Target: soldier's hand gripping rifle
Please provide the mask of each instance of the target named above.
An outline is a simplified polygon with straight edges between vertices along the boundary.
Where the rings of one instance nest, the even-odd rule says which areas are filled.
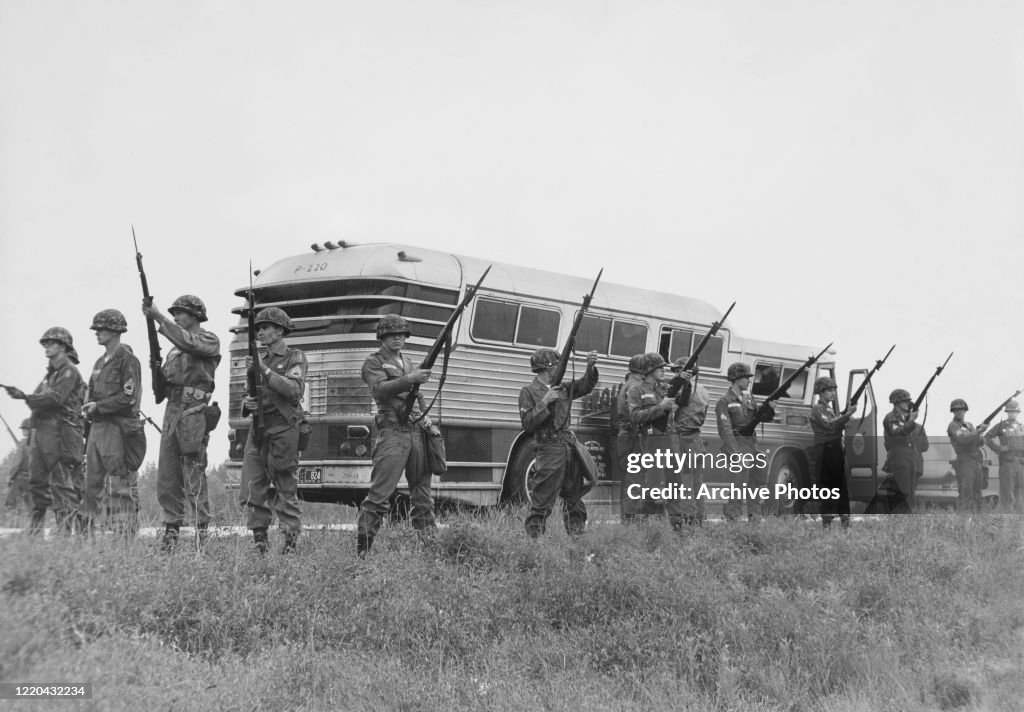
[[[422,371],[431,369],[447,343],[450,344],[451,334],[457,321],[465,309],[472,301],[484,280],[492,267],[490,264],[483,273],[476,284],[467,290],[463,298],[449,317],[419,367]],[[403,423],[407,423],[419,396],[420,384],[416,382],[407,394],[404,407],[399,420]],[[434,398],[431,403],[416,419],[418,421],[425,417],[442,389],[445,375],[441,375]]]
[[[570,359],[575,348],[576,337],[581,326],[583,317],[588,310],[603,272],[603,267],[596,278],[589,294],[584,296],[581,308],[577,313],[564,347],[561,352],[559,360],[551,375],[550,388],[558,388],[564,378]],[[549,407],[554,408],[554,403]]]
[[[1023,391],[1018,389],[1017,391],[1005,400],[993,411],[977,426],[977,430],[986,429],[998,415],[1007,405],[1007,404]]]
[[[895,348],[895,343],[881,360],[877,360],[875,366],[869,371],[864,380],[859,386],[850,399],[849,405],[856,406],[858,401],[865,391],[873,376],[884,364]]]
[[[156,325],[153,319],[147,317],[146,320],[149,345],[149,361],[152,377],[152,384],[155,401],[158,405],[165,399],[166,383],[162,368],[162,360]],[[152,306],[153,299],[149,291],[147,278],[144,270],[141,252],[139,252],[133,225],[132,233],[136,254],[136,261],[144,297],[143,302],[146,307]]]
[[[925,399],[927,393],[937,376],[941,374],[954,353],[952,351],[942,365],[938,366],[928,381],[915,402],[912,404],[911,411],[918,412]]]
[[[259,369],[259,358],[256,334],[256,313],[251,264],[250,262],[249,278],[250,286],[247,295],[248,304],[247,318],[248,354],[252,361],[252,366],[247,371],[247,381],[246,396],[256,399],[256,409],[252,413],[251,433],[254,445],[261,446],[265,420],[263,406],[263,375]],[[243,404],[243,418],[246,414],[245,408]]]
[[[788,393],[788,389],[801,374],[823,356],[834,344],[830,343],[816,355],[810,357],[768,396],[759,406],[750,422],[740,430],[740,435],[749,437],[754,435],[757,427],[760,423],[770,420],[775,415],[771,404]]]

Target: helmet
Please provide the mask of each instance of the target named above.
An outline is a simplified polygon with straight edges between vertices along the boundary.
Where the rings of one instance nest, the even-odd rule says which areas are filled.
[[[405,319],[399,315],[395,314],[387,314],[382,317],[378,323],[376,331],[377,340],[383,339],[385,336],[393,334],[403,334],[407,337],[412,334]]]
[[[254,325],[258,328],[261,323],[268,323],[276,325],[282,328],[286,334],[293,330],[293,326],[292,322],[288,316],[282,309],[275,307],[268,307],[258,312],[254,321]]]
[[[664,367],[666,363],[663,357],[657,353],[650,352],[643,355],[641,363],[642,372],[645,376],[653,373],[656,369]]]
[[[909,392],[904,389],[896,389],[891,392],[889,399],[890,403],[895,404],[904,401],[912,400]]]
[[[560,358],[559,353],[553,349],[547,348],[542,348],[535,351],[530,358],[530,367],[532,372],[538,372],[549,369],[557,364]]]
[[[45,331],[39,340],[41,344],[47,341],[54,341],[63,344],[68,349],[73,348],[73,339],[69,331],[62,327],[51,327]]]
[[[681,371],[685,365],[688,360],[688,357],[680,357],[673,362],[671,366],[671,370],[676,371]],[[695,363],[691,370],[695,375],[699,373],[700,369],[699,364]]]
[[[740,362],[729,365],[727,372],[727,379],[731,382],[746,377],[751,377],[753,374],[750,368],[747,364]]]
[[[628,368],[631,373],[642,373],[642,369],[644,354],[637,354],[630,358]]]
[[[1007,402],[1005,409],[1006,412],[1020,412],[1020,407],[1018,401],[1012,399]]]
[[[814,394],[818,394],[830,389],[836,389],[837,387],[835,380],[829,377],[818,377],[814,383]]]
[[[119,311],[115,309],[105,309],[96,314],[90,327],[91,330],[105,329],[119,333],[127,332],[127,324],[124,315]]]
[[[197,296],[185,294],[177,298],[168,310],[173,315],[175,311],[182,311],[193,316],[200,322],[207,321],[207,314],[205,305]]]
[[[32,429],[32,424],[31,419],[26,419],[21,422],[20,429],[24,430],[28,430]]]
[[[961,409],[968,410],[968,405],[963,399],[957,398],[952,401],[950,405],[950,410],[951,412],[957,409]]]

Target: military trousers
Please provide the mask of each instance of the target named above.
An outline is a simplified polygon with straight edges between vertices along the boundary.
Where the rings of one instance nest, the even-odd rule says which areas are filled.
[[[357,534],[371,541],[376,535],[383,519],[390,509],[390,501],[397,489],[403,472],[408,483],[411,505],[411,519],[413,527],[418,530],[435,528],[434,503],[431,491],[432,478],[427,459],[427,433],[416,424],[400,424],[389,419],[380,424],[373,447],[373,462],[369,491],[361,504],[357,522]]]
[[[53,508],[59,525],[66,522],[70,516],[77,513],[81,497],[82,483],[81,461],[82,433],[80,429],[74,428],[55,420],[41,420],[36,421],[36,429],[31,451],[29,485],[33,508],[38,511]]]
[[[999,471],[999,496],[1000,510],[1019,513],[1024,512],[1024,456],[1004,456],[1000,458]]]
[[[91,524],[102,510],[105,500],[111,523],[118,532],[133,535],[137,529],[137,472],[129,471],[125,463],[123,434],[120,425],[115,421],[97,421],[91,425],[86,452],[87,465],[83,495],[79,511]]]
[[[737,500],[730,499],[724,504],[723,513],[726,519],[731,521],[741,518],[745,507],[749,519],[760,518],[764,516],[768,507],[768,499],[760,496],[760,490],[768,486],[768,474],[765,467],[756,465],[743,468],[738,477],[740,485],[758,491],[758,495],[749,499]],[[739,447],[738,454],[748,454],[756,456],[758,452],[756,438],[752,436],[735,436]],[[729,454],[731,461],[734,455]]]
[[[186,518],[195,519],[197,525],[206,526],[211,519],[209,505],[206,472],[206,445],[208,437],[205,432],[206,419],[202,409],[187,408],[180,402],[168,402],[165,409],[158,462],[157,499],[163,511],[163,520],[166,525],[181,526]]]
[[[252,429],[250,429],[243,457],[240,492],[241,504],[249,509],[247,525],[249,529],[268,528],[276,514],[282,530],[296,534],[301,530],[301,513],[297,492],[297,481],[299,428],[298,423],[293,424],[269,419],[258,446],[254,441]]]
[[[688,434],[674,434],[672,438],[672,445],[673,451],[686,458],[686,464],[679,475],[677,481],[686,488],[686,496],[681,501],[684,521],[688,524],[699,524],[705,520],[704,499],[697,496],[704,481],[704,476],[707,462],[712,459],[700,432]]]
[[[849,492],[845,469],[845,455],[840,441],[829,441],[816,446],[815,451],[817,458],[816,468],[817,472],[816,484],[825,489],[838,491],[838,498],[824,497],[819,498],[821,520],[827,526],[836,516],[845,521],[849,519],[851,513]]]
[[[878,491],[866,511],[872,513],[909,514],[913,512],[915,507],[915,495],[917,475],[916,458],[912,449],[901,447],[892,449],[889,453],[885,467],[887,475],[880,485]]]
[[[982,483],[984,476],[981,462],[973,459],[959,459],[953,464],[957,476],[958,498],[958,507],[960,511],[973,512],[980,511],[982,503]]]
[[[557,435],[542,442],[535,439],[535,458],[534,471],[527,485],[529,496],[529,510],[524,524],[526,532],[533,538],[545,533],[547,520],[553,510],[557,498],[561,496],[563,504],[563,525],[569,534],[576,535],[584,533],[588,513],[582,498],[590,488],[584,486],[583,472],[578,462],[575,447]]]

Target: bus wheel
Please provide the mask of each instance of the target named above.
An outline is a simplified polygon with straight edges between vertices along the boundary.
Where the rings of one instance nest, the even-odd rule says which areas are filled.
[[[530,495],[533,489],[533,480],[536,470],[536,458],[531,447],[520,447],[514,455],[508,467],[502,494],[502,504],[518,506],[530,503],[531,499]]]
[[[779,497],[775,497],[776,485],[788,485],[787,492],[792,488],[797,490],[802,486],[799,467],[792,456],[788,454],[780,454],[772,463],[768,479],[768,486],[770,493],[768,511],[776,516],[791,515],[795,513],[795,506],[798,500],[790,497],[785,494]]]

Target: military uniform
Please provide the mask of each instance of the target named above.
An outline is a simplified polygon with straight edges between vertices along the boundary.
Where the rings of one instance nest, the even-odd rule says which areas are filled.
[[[556,497],[561,495],[564,510],[563,521],[566,531],[571,534],[582,534],[587,520],[587,510],[582,498],[591,488],[584,484],[583,468],[578,453],[579,444],[569,427],[572,400],[589,394],[598,382],[598,371],[596,367],[588,367],[583,376],[564,386],[557,400],[546,406],[541,401],[550,389],[536,377],[530,384],[522,388],[519,395],[519,412],[524,432],[533,436],[536,458],[530,509],[525,522],[526,532],[533,538],[545,533],[547,519],[554,507]]]
[[[883,442],[888,455],[882,470],[888,474],[880,488],[889,513],[912,513],[915,505],[916,482],[923,470],[922,447],[927,450],[927,437],[922,427],[910,420],[906,414],[894,409],[883,418]]]
[[[61,353],[52,359],[43,380],[31,395],[26,395],[25,400],[32,412],[32,421],[35,429],[30,460],[30,488],[33,505],[33,529],[41,528],[46,509],[53,507],[58,527],[67,533],[71,532],[81,493],[81,470],[83,443],[81,412],[86,385],[68,353]]]
[[[29,462],[29,447],[31,434],[18,441],[12,461],[11,470],[5,502],[5,507],[16,510],[23,506],[28,511],[32,511],[32,501],[29,486],[30,469]],[[31,422],[26,420],[22,428],[23,432],[28,428],[30,434]]]
[[[158,464],[157,496],[170,537],[165,536],[165,544],[175,539],[177,530],[183,523],[187,512],[189,518],[194,516],[199,530],[206,529],[211,518],[209,507],[205,466],[208,440],[206,410],[214,388],[214,373],[221,359],[219,339],[214,333],[201,328],[189,331],[170,321],[161,320],[159,331],[174,346],[168,353],[162,368],[165,384],[166,403],[164,414]],[[171,308],[172,314],[177,308],[192,314],[190,309],[181,307],[182,297]]]
[[[751,394],[745,390],[739,397],[731,387],[716,403],[716,418],[719,434],[722,440],[722,452],[728,455],[739,454],[756,454],[758,450],[756,436],[742,436],[740,431],[752,422],[758,409],[758,404]],[[742,483],[752,488],[759,489],[767,485],[767,475],[765,468],[755,465],[745,469],[741,475]],[[734,519],[742,514],[742,505],[737,502],[728,501],[723,509],[727,519]],[[765,499],[759,498],[749,502],[749,517],[763,515],[765,507]]]
[[[671,449],[690,460],[709,454],[701,432],[710,402],[709,392],[698,382],[693,382],[688,399],[684,399],[683,404],[677,407],[673,420],[674,429]],[[689,499],[682,500],[684,521],[691,524],[698,524],[705,519],[703,499],[696,496],[703,482],[705,469],[702,458],[695,464],[686,466],[682,473],[681,483],[688,488]]]
[[[638,453],[655,455],[658,450],[667,451],[672,449],[669,425],[665,409],[660,405],[667,394],[667,386],[659,381],[652,383],[645,380],[638,384],[631,386],[627,394],[627,399],[631,425],[639,437]],[[660,467],[643,468],[639,474],[641,487],[662,488],[669,484],[681,484],[681,478],[677,476],[673,467]],[[672,497],[663,501],[657,501],[668,515],[671,526],[676,530],[681,529],[684,520],[682,501],[677,497]],[[645,499],[631,500],[634,508],[645,505]]]
[[[643,483],[643,472],[632,474],[627,470],[628,456],[639,448],[639,434],[635,432],[630,420],[627,393],[630,388],[641,383],[644,379],[638,374],[630,371],[627,375],[616,396],[616,412],[618,431],[616,441],[616,451],[618,459],[621,486],[620,491],[620,503],[621,515],[624,522],[631,521],[633,517],[641,511],[643,503],[629,498],[627,493],[630,485]]]
[[[959,422],[955,417],[947,427],[947,433],[956,454],[954,465],[957,477],[959,506],[962,511],[979,511],[981,507],[982,482],[984,478],[982,448],[985,438],[975,431],[974,426],[965,420]]]
[[[300,402],[304,393],[308,362],[304,352],[278,341],[259,353],[265,374],[262,392],[263,424],[261,444],[254,443],[254,431],[250,428],[242,462],[242,504],[250,509],[247,527],[265,535],[275,513],[286,538],[286,549],[293,548],[301,527],[301,512],[298,501],[296,473],[298,466],[299,425],[303,417]]]
[[[817,474],[816,482],[820,487],[839,490],[839,499],[822,498],[820,505],[820,513],[824,526],[829,526],[834,517],[838,515],[844,525],[848,525],[850,514],[850,504],[843,445],[844,429],[853,414],[837,414],[834,409],[832,403],[819,399],[812,408],[810,415],[810,422],[814,437],[814,443],[808,454],[808,461],[815,463],[814,470]]]
[[[986,444],[999,456],[999,501],[1001,510],[1024,513],[1024,425],[1019,421],[1004,420],[997,424],[985,437]]]
[[[91,423],[86,453],[87,461],[86,483],[80,511],[84,520],[90,527],[101,506],[105,491],[109,496],[108,507],[117,529],[133,537],[137,529],[137,471],[130,471],[125,460],[124,432],[128,428],[141,427],[138,417],[141,395],[141,368],[139,360],[127,345],[119,345],[111,356],[103,355],[95,363],[89,382],[88,401],[97,405],[90,417]]]

